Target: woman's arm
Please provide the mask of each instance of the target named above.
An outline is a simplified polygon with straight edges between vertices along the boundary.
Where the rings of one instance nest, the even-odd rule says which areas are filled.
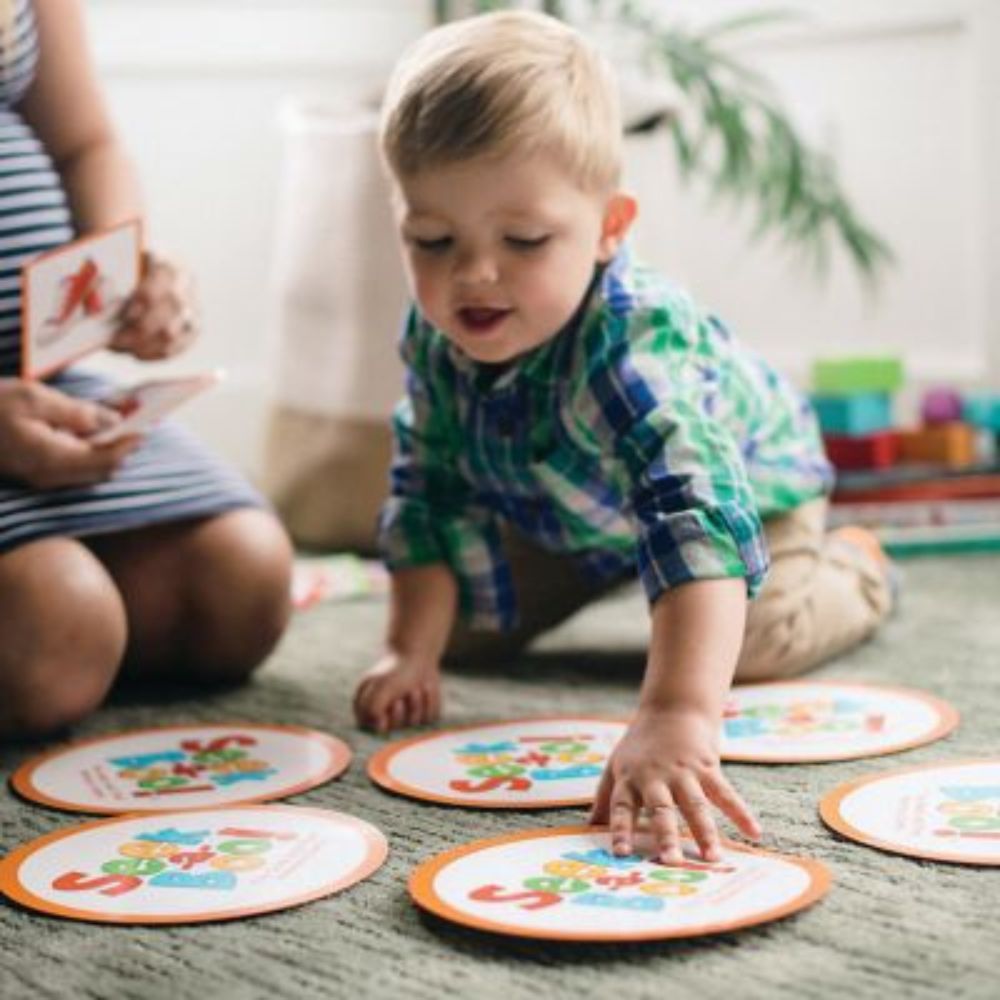
[[[87,42],[82,6],[79,0],[35,0],[40,52],[35,79],[19,108],[44,145],[63,181],[77,230],[81,234],[109,227],[143,214],[136,174],[114,128],[98,83]]]
[[[35,0],[39,36],[40,56],[35,80],[21,104],[21,111],[42,142],[62,179],[78,234],[103,230],[125,221],[142,217],[143,210],[136,173],[111,121],[90,56],[81,3],[77,0]],[[198,335],[198,321],[189,279],[184,272],[168,260],[146,252],[141,283],[122,311],[121,325],[109,347],[144,360],[161,360],[185,350]]]

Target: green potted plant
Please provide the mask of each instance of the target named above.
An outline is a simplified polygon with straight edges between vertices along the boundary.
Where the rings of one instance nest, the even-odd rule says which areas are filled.
[[[649,0],[585,0],[573,4],[560,0],[538,0],[538,9],[587,29],[588,24],[611,25],[629,40],[629,51],[648,81],[669,81],[678,103],[627,121],[627,131],[633,134],[658,128],[668,129],[681,176],[706,180],[712,194],[749,206],[755,216],[753,235],[771,234],[800,250],[822,271],[838,243],[863,277],[874,282],[893,256],[887,243],[857,215],[840,184],[834,158],[803,140],[768,80],[727,51],[725,42],[735,35],[790,16],[786,12],[762,11],[722,21],[699,31],[668,22]],[[434,0],[433,18],[439,24],[465,14],[525,5],[501,0]],[[570,8],[585,15],[571,17]]]

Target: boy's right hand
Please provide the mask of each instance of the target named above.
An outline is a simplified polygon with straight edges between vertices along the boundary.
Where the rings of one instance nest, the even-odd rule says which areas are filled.
[[[108,479],[126,456],[140,443],[136,436],[126,437],[110,445],[98,446],[86,440],[89,436],[118,422],[120,418],[115,412],[94,402],[76,399],[42,383],[0,378],[0,477],[19,482],[38,489],[49,489],[95,483]]]
[[[381,734],[405,726],[417,726],[437,720],[440,714],[441,702],[440,668],[438,662],[405,657],[395,653],[387,653],[377,664],[365,673],[358,685],[354,699],[355,716],[360,725]]]

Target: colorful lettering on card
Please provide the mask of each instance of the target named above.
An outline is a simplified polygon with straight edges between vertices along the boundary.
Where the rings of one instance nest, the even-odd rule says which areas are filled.
[[[774,920],[810,905],[828,891],[830,874],[820,863],[725,843],[721,862],[707,863],[699,860],[692,840],[685,843],[685,862],[668,865],[650,861],[647,835],[640,835],[635,854],[621,858],[611,853],[608,832],[590,827],[566,827],[531,831],[480,841],[446,852],[420,865],[410,878],[410,894],[418,905],[448,920],[479,929],[518,936],[551,939],[617,941],[684,937],[728,931]]]
[[[191,725],[137,730],[71,744],[24,763],[11,778],[14,789],[26,798],[61,809],[94,813],[153,812],[276,799],[310,789],[340,774],[351,761],[351,751],[343,742],[327,734],[301,727],[238,723],[229,725]]]
[[[948,734],[958,724],[958,713],[952,706],[933,696],[917,690],[830,681],[788,682],[735,686],[723,711],[721,749],[723,759],[732,761],[785,763],[831,761],[888,754],[931,742]]]
[[[366,877],[383,863],[387,853],[386,839],[376,827],[354,817],[326,810],[271,805],[230,807],[153,815],[135,815],[89,822],[49,834],[15,850],[0,863],[0,888],[8,897],[32,909],[72,919],[116,923],[187,923],[235,918],[287,908],[339,891]]]
[[[580,717],[561,717],[519,720],[444,731],[390,744],[373,756],[368,764],[369,777],[383,788],[417,799],[481,808],[536,808],[583,804],[592,800],[608,757],[625,730],[625,721]]]
[[[1000,758],[939,764],[881,773],[844,784],[823,798],[820,809],[823,821],[844,836],[879,849],[928,859],[982,865],[1000,865]]]

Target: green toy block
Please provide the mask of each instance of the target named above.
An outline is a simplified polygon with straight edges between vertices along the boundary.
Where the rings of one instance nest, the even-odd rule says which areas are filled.
[[[845,395],[874,392],[891,393],[901,389],[903,382],[903,364],[901,358],[890,356],[857,356],[825,359],[818,359],[813,363],[812,378],[814,391],[819,394],[832,395]]]

